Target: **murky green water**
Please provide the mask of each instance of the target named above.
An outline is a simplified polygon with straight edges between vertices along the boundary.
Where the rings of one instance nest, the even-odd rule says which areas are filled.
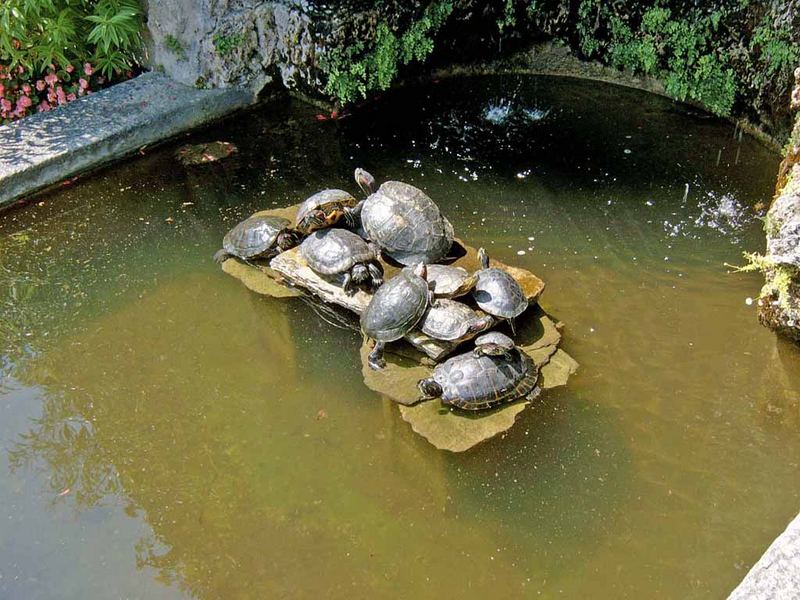
[[[284,102],[194,136],[193,140],[227,139],[242,149],[235,159],[205,168],[183,168],[173,159],[174,145],[132,160],[0,217],[0,330],[3,352],[0,415],[0,598],[425,598],[458,597],[723,598],[800,507],[800,353],[759,326],[745,298],[758,295],[759,276],[727,274],[723,265],[764,244],[753,204],[769,199],[778,158],[722,122],[634,91],[569,80],[500,78],[455,81],[395,94],[339,122],[316,121],[314,109]],[[295,202],[323,186],[352,188],[351,171],[357,166],[422,186],[442,206],[463,238],[538,273],[548,284],[542,305],[567,324],[565,347],[583,366],[567,388],[549,393],[504,436],[461,456],[435,451],[361,382],[357,334],[326,325],[305,303],[257,298],[210,261],[226,228],[256,209]]]

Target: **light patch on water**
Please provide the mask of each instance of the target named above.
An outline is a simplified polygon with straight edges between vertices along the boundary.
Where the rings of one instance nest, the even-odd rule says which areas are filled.
[[[711,191],[706,193],[706,198],[698,203],[700,214],[694,219],[694,224],[698,227],[714,229],[725,235],[734,236],[752,222],[753,216],[749,208],[738,200],[730,192],[720,195],[715,192]]]
[[[483,118],[491,123],[499,125],[506,123],[514,110],[511,101],[503,99],[498,101],[490,101],[483,110]]]
[[[534,106],[529,108],[523,108],[522,113],[528,121],[532,122],[536,122],[541,121],[547,118],[553,108],[547,108],[545,109]]]

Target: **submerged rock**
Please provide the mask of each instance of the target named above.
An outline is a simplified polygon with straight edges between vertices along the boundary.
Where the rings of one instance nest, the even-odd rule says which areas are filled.
[[[360,352],[364,382],[371,389],[400,405],[401,416],[418,433],[439,449],[462,452],[509,429],[523,410],[532,403],[532,398],[521,399],[490,410],[474,412],[443,407],[439,400],[420,401],[417,381],[430,376],[436,363],[456,348],[457,344],[432,339],[415,329],[404,340],[388,344],[384,355],[387,365],[382,371],[374,371],[366,364],[371,345],[363,342]],[[230,258],[223,263],[223,270],[257,293],[272,297],[287,297],[311,294],[324,302],[332,303],[359,315],[366,307],[372,295],[361,290],[350,296],[346,295],[335,279],[324,279],[308,267],[297,248],[281,253],[270,261],[257,260],[249,263]],[[565,384],[579,364],[558,347],[562,337],[555,323],[536,303],[545,284],[531,272],[492,260],[490,265],[505,270],[518,281],[530,303],[530,308],[516,319],[515,343],[540,369],[539,387],[546,389]],[[481,268],[476,250],[457,241],[454,246],[455,259],[452,264],[473,272]],[[294,219],[299,205],[263,211],[255,214]],[[398,272],[397,267],[382,261],[387,280]]]
[[[216,141],[207,143],[188,145],[182,146],[176,153],[176,157],[183,165],[200,165],[215,162],[228,157],[238,151],[237,147],[233,144],[229,142]]]

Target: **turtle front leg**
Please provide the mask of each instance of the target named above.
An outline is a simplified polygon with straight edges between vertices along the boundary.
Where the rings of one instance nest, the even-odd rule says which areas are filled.
[[[370,262],[367,266],[372,282],[372,286],[373,290],[379,288],[383,283],[383,270],[378,264]]]
[[[375,345],[368,357],[368,363],[371,369],[376,370],[381,370],[386,367],[386,363],[383,358],[383,354],[385,346],[385,343],[380,341],[376,341]]]
[[[230,255],[224,248],[219,250],[214,254],[213,259],[217,264],[220,264],[226,260],[232,257],[231,253]]]
[[[344,278],[343,285],[343,289],[346,295],[351,296],[357,291],[353,281],[352,273],[349,271],[345,273]]]

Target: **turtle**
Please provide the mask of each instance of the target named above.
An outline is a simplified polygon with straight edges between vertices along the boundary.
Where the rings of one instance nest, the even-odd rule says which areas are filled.
[[[259,258],[268,258],[296,246],[299,241],[299,236],[291,227],[291,222],[287,219],[281,217],[265,215],[253,215],[233,227],[223,238],[223,248],[214,255],[214,260],[220,263],[231,257],[237,257],[244,260]]]
[[[427,271],[425,263],[418,263],[415,267],[402,269],[397,275],[378,288],[360,318],[361,330],[365,336],[376,340],[375,346],[368,358],[369,367],[378,371],[386,366],[382,356],[385,344],[401,338],[418,324],[428,307],[433,301],[433,295],[426,280]]]
[[[353,224],[352,210],[357,204],[356,199],[348,192],[338,189],[326,189],[312,195],[303,202],[297,212],[295,229],[303,235],[307,235],[314,231],[335,225],[344,218],[348,223]]]
[[[507,272],[499,268],[489,266],[489,258],[485,248],[479,248],[478,255],[482,269],[476,272],[478,280],[472,292],[472,296],[480,308],[485,312],[496,317],[509,320],[513,333],[514,329],[513,319],[523,313],[528,308],[528,301],[519,283]]]
[[[375,289],[383,283],[383,268],[377,260],[379,250],[376,246],[369,244],[358,235],[345,229],[334,228],[315,231],[302,242],[299,248],[301,254],[312,270],[324,276],[344,274],[343,289],[347,295],[353,295],[360,284]]]
[[[420,323],[420,329],[427,335],[435,339],[446,341],[461,342],[473,335],[486,330],[493,324],[494,320],[490,316],[479,313],[465,304],[451,299],[437,299],[427,310]]]
[[[428,266],[428,282],[432,285],[435,297],[440,298],[454,298],[462,296],[470,292],[474,287],[477,282],[477,273],[469,274],[464,268],[448,265],[432,264]]]
[[[435,367],[432,376],[418,381],[418,388],[421,393],[421,400],[441,398],[442,404],[470,411],[482,410],[525,397],[534,397],[540,391],[537,386],[538,370],[532,359],[524,353],[517,351],[511,357],[488,355],[475,356],[474,352],[469,351],[452,357]]]
[[[367,237],[380,246],[385,254],[399,263],[406,266],[418,263],[436,263],[445,258],[451,247],[454,236],[453,226],[442,214],[437,205],[421,190],[407,183],[396,181],[386,181],[375,191],[375,181],[372,175],[360,168],[355,171],[356,182],[368,196],[353,209]]]
[[[517,351],[514,341],[506,335],[498,331],[492,331],[481,335],[474,340],[475,347],[472,354],[476,357],[485,356],[503,356],[510,360],[513,358],[513,353]]]

